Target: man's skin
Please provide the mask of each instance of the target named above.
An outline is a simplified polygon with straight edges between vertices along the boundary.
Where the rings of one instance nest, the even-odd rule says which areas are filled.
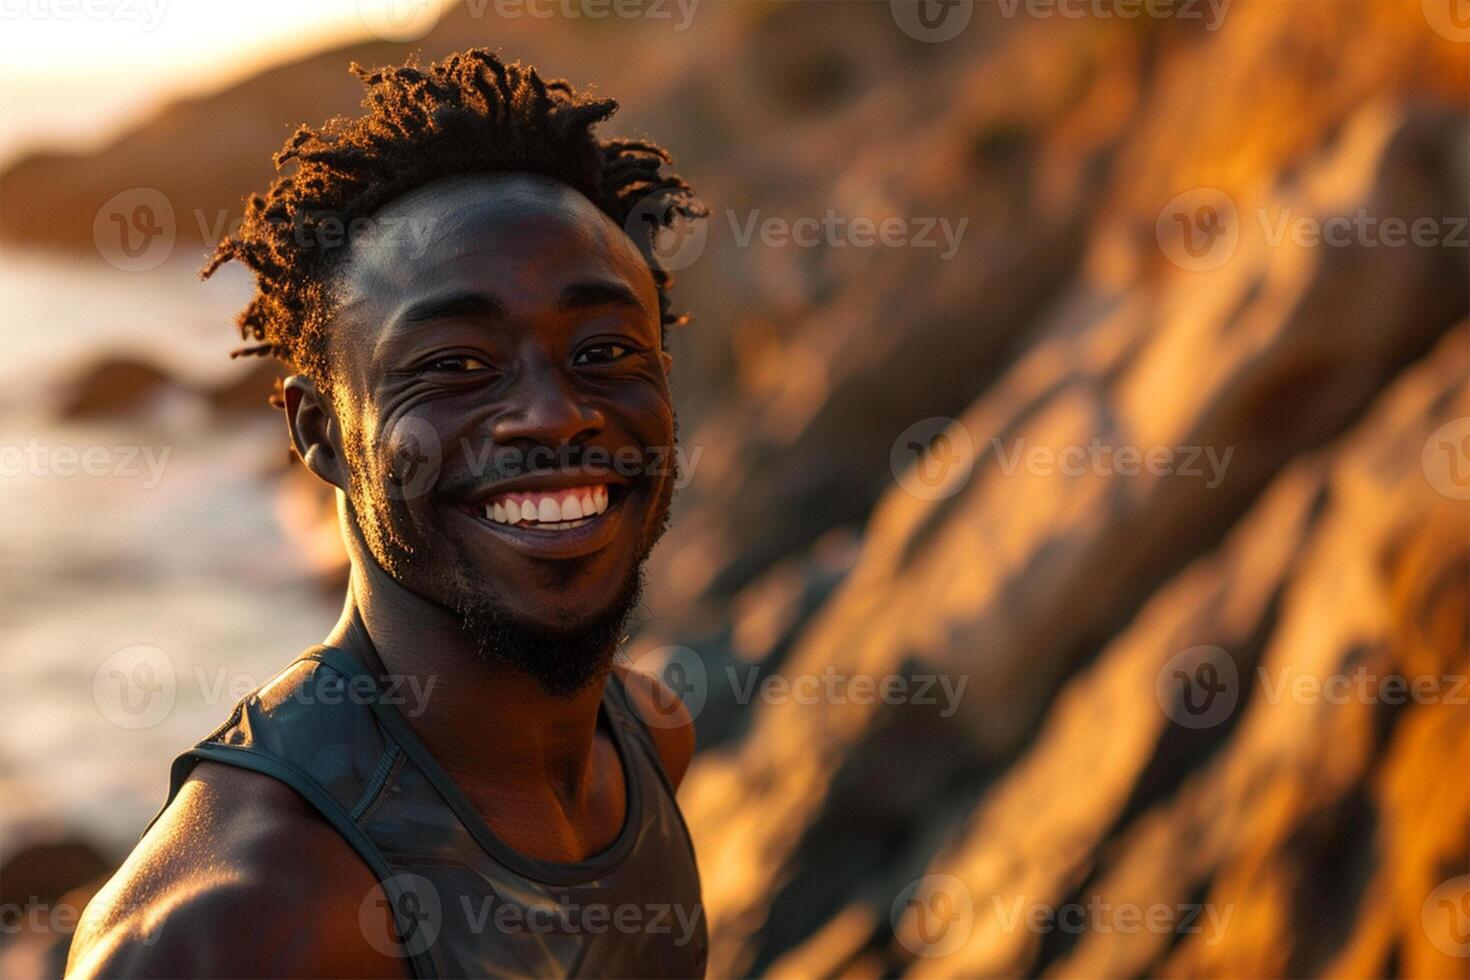
[[[352,243],[329,347],[335,400],[301,375],[286,381],[286,410],[292,441],[308,469],[340,490],[349,486],[343,432],[358,426],[372,452],[392,453],[392,433],[406,417],[445,446],[443,468],[464,467],[460,439],[502,446],[670,447],[674,423],[655,283],[641,255],[619,227],[580,194],[550,180],[522,175],[480,175],[441,180],[399,198],[379,215],[405,219],[417,233]],[[202,761],[120,871],[90,905],[72,945],[69,976],[408,976],[409,961],[381,948],[390,931],[386,901],[370,869],[302,797],[271,778],[223,764]],[[613,741],[598,723],[603,677],[569,698],[551,697],[529,674],[482,655],[454,612],[406,587],[376,562],[356,521],[343,519],[352,573],[343,615],[325,642],[361,657],[370,641],[388,672],[432,693],[410,725],[494,832],[515,850],[542,860],[574,863],[605,849],[620,834],[626,807],[624,773]],[[405,501],[414,542],[450,535],[482,587],[534,622],[574,625],[611,602],[661,523],[665,473],[632,482],[619,505],[572,545],[540,540],[526,544],[425,493]],[[675,787],[693,755],[694,735],[689,714],[655,681],[616,665],[640,714],[662,721],[647,728]],[[406,311],[452,294],[462,297],[426,318]],[[431,564],[439,548],[421,550]]]

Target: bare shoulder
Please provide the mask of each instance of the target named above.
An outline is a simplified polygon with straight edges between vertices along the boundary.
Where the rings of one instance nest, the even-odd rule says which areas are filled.
[[[676,789],[680,785],[694,754],[696,739],[692,716],[680,696],[651,672],[630,669],[622,664],[615,664],[613,668],[628,694],[630,701],[646,727],[672,784]]]
[[[390,935],[386,902],[372,872],[332,827],[292,790],[273,779],[234,767],[205,762],[199,764],[160,819],[86,909],[73,940],[67,972],[68,977],[408,976],[408,961],[378,949],[367,939],[366,928],[382,926],[381,936]],[[358,914],[365,906],[373,910],[365,923]]]

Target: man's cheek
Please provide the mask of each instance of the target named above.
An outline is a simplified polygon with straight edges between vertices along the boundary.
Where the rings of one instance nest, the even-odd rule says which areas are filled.
[[[387,494],[391,499],[408,502],[418,500],[428,495],[436,484],[443,462],[443,448],[436,431],[424,421],[412,416],[404,416],[397,419],[384,429],[379,446],[379,455]]]

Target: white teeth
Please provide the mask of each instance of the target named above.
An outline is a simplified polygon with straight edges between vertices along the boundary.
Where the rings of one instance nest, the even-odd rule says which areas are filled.
[[[579,526],[594,517],[607,512],[609,505],[608,486],[599,485],[572,490],[530,494],[519,501],[507,498],[496,500],[484,507],[484,518],[498,523],[511,524],[531,523],[540,529],[561,530]]]
[[[563,530],[577,527],[587,523],[589,519],[582,519],[578,520],[564,521],[549,524],[540,525],[543,529],[558,530]]]

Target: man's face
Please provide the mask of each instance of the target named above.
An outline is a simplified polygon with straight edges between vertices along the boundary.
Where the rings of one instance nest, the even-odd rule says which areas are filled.
[[[333,398],[348,462],[350,511],[377,563],[409,591],[462,614],[492,655],[503,656],[542,679],[548,689],[569,693],[598,672],[637,595],[641,565],[665,524],[673,483],[674,424],[655,283],[639,252],[618,226],[575,190],[529,174],[449,178],[407,194],[378,213],[370,236],[356,238],[339,280],[341,302],[331,341]]]

